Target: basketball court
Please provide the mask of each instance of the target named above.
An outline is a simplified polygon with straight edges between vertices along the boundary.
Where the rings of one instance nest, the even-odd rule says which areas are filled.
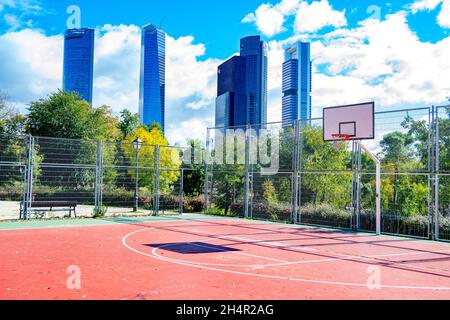
[[[192,214],[168,217],[92,219],[6,222],[0,225],[0,299],[102,299],[197,300],[212,299],[216,300],[381,299],[450,299],[450,244],[381,235],[381,218],[380,191],[381,167],[375,151],[367,147],[362,141],[375,139],[374,103],[324,109],[324,141],[333,141],[336,151],[347,141],[353,141],[353,152],[366,152],[376,165],[373,217],[376,227],[373,233],[362,233],[332,229],[256,221],[234,218],[218,218],[197,214]],[[298,199],[293,198],[292,222],[297,222]]]
[[[400,238],[251,221],[239,219],[220,219],[194,215],[176,218],[88,220],[50,222],[0,223],[0,290],[2,299],[211,299],[446,299],[450,299],[450,246],[445,244]],[[66,272],[75,265],[80,271],[80,289],[68,289],[67,282],[71,274]]]

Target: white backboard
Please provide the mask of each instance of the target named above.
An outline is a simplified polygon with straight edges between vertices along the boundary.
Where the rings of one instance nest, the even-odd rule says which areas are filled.
[[[332,135],[343,134],[350,136],[350,140],[369,140],[375,138],[375,102],[370,102],[368,103],[364,103],[352,105],[324,108],[323,113],[323,119],[324,141],[333,141],[342,140],[342,138],[334,137]]]

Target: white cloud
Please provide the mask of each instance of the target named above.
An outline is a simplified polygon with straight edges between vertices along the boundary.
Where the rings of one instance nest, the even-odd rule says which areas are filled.
[[[272,122],[281,120],[281,67],[283,60],[283,48],[299,40],[312,41],[313,79],[312,83],[313,117],[320,117],[322,107],[375,100],[377,105],[386,109],[405,108],[411,106],[428,106],[445,102],[445,96],[450,90],[448,79],[450,72],[450,36],[436,43],[422,42],[410,28],[403,11],[388,16],[382,21],[371,19],[361,22],[358,27],[351,29],[342,28],[328,33],[320,37],[308,38],[297,35],[282,41],[269,41],[269,74],[268,121]]]
[[[188,137],[198,137],[199,131],[203,132],[202,139],[206,132],[206,127],[198,127],[199,123],[207,123],[212,126],[212,122],[206,119],[214,119],[214,103],[216,92],[216,70],[221,61],[213,59],[201,59],[205,53],[205,45],[195,43],[194,37],[182,37],[175,39],[167,35],[166,43],[167,65],[166,73],[167,89],[166,113],[168,136],[179,140],[170,140],[171,143],[179,142],[184,143]],[[23,106],[62,87],[63,35],[49,36],[38,30],[26,29],[21,31],[9,32],[0,36],[0,86],[8,95],[13,103],[25,111]],[[138,111],[141,34],[140,27],[132,25],[106,25],[97,28],[95,44],[94,88],[94,107],[106,104],[112,107],[115,113],[127,108],[134,112]]]
[[[9,30],[14,30],[18,29],[21,25],[20,19],[16,16],[11,14],[4,14],[4,16],[3,17],[4,21],[9,28]]]
[[[110,105],[116,113],[125,107],[137,113],[139,94],[140,47],[141,35],[140,28],[133,25],[129,26],[123,25],[114,26],[110,25],[106,25],[98,29],[96,34],[95,45],[94,84],[94,94],[93,101],[96,106],[103,104]]]
[[[241,22],[246,23],[254,23],[259,31],[266,36],[271,37],[276,35],[286,30],[284,25],[288,17],[295,16],[295,20],[294,27],[295,31],[302,33],[307,32],[315,32],[327,26],[340,27],[347,25],[347,21],[345,15],[345,10],[341,11],[334,10],[327,0],[315,1],[311,3],[300,0],[283,0],[275,5],[269,4],[261,4],[255,11],[248,14],[243,18]]]
[[[216,94],[216,81],[217,67],[221,60],[213,59],[200,60],[204,55],[206,50],[204,44],[194,44],[194,39],[192,36],[182,37],[175,39],[169,36],[166,40],[167,68],[167,95],[169,99],[181,99],[190,97],[195,95],[204,100],[210,100],[215,98]]]
[[[36,15],[40,14],[44,12],[43,8],[41,7],[40,0],[0,0],[0,12],[6,11],[9,12],[4,14],[0,18],[0,22],[4,22],[8,27],[8,31],[13,31],[17,30],[22,27],[28,27],[32,25],[33,21],[27,17],[31,15]]]
[[[412,13],[416,13],[420,11],[427,10],[429,11],[437,9],[438,6],[442,4],[441,9],[437,17],[437,21],[438,25],[444,28],[450,28],[450,0],[418,0],[410,5]]]
[[[345,10],[341,11],[334,10],[327,0],[323,0],[319,1],[315,1],[310,4],[306,2],[301,3],[296,15],[295,22],[295,30],[298,32],[314,32],[319,30],[326,26],[341,27],[347,25],[347,21],[345,15]]]
[[[442,5],[441,11],[440,12],[438,16],[438,23],[441,27],[450,29],[450,0],[445,0]]]
[[[175,142],[181,145],[185,145],[187,139],[200,139],[203,143],[206,139],[207,128],[214,126],[214,117],[209,117],[205,118],[199,117],[180,122],[177,125],[173,124],[168,127],[167,134],[168,140],[173,143]]]
[[[450,36],[434,44],[420,41],[417,36],[409,27],[404,12],[399,13],[387,16],[384,21],[378,21],[371,19],[362,22],[359,27],[352,29],[342,29],[327,34],[320,39],[312,42],[312,57],[314,61],[315,71],[313,78],[313,105],[317,107],[369,100],[375,100],[380,106],[389,107],[416,105],[428,105],[441,102],[449,88],[448,77],[450,73]]]
[[[40,0],[0,0],[0,11],[5,10],[5,8],[15,9],[19,9],[20,10],[25,11],[28,13],[35,13],[41,11],[42,9],[41,5]]]
[[[410,6],[413,12],[414,13],[424,10],[433,10],[443,1],[441,0],[417,0]]]
[[[10,32],[0,36],[0,74],[0,87],[7,92],[8,96],[15,102],[21,105],[27,104],[34,99],[44,97],[49,93],[61,87],[62,61],[63,40],[62,36],[46,36],[42,31],[26,29],[16,32]]]
[[[271,37],[280,33],[285,30],[284,24],[287,16],[292,15],[297,9],[301,0],[282,0],[281,2],[275,5],[267,4],[263,4],[258,7],[255,11],[248,14],[242,21],[244,23],[255,23],[257,29],[265,35]]]

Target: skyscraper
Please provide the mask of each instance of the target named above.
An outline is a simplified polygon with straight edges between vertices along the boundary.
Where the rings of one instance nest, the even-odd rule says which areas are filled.
[[[216,127],[225,127],[245,125],[246,123],[246,70],[246,62],[245,58],[238,56],[234,56],[218,67],[218,97],[216,101]]]
[[[261,40],[260,36],[251,36],[241,39],[240,48],[240,56],[246,58],[246,82],[247,104],[247,124],[258,124],[267,123],[267,81],[268,59],[267,44]]]
[[[311,97],[312,77],[312,70],[310,56],[310,43],[299,42],[285,50],[285,61],[283,65],[282,78],[282,89],[283,93],[282,104],[282,117],[283,125],[287,126],[292,124],[296,120],[306,120],[311,119],[312,113],[311,107],[312,103]]]
[[[140,83],[139,111],[141,123],[147,125],[154,123],[159,123],[164,131],[165,127],[165,37],[166,35],[164,31],[150,24],[142,28],[141,54]]]
[[[70,29],[65,32],[64,51],[63,76],[63,90],[80,94],[81,98],[92,104],[93,88],[93,76],[94,54],[94,46],[95,30],[83,28],[84,29]]]
[[[218,88],[216,104],[216,127],[244,126],[246,125],[267,123],[267,71],[268,61],[266,44],[260,38],[260,36],[251,36],[241,39],[240,56],[234,56],[218,67]]]

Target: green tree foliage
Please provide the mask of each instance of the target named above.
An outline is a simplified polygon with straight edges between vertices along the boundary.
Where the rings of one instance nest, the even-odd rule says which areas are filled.
[[[121,132],[121,140],[125,140],[126,138],[134,133],[140,125],[140,121],[139,116],[138,114],[134,114],[130,111],[126,109],[120,112],[120,121],[118,125],[119,128]]]
[[[181,165],[181,161],[179,151],[175,148],[168,147],[168,142],[160,130],[156,128],[149,132],[145,126],[140,127],[131,135],[125,140],[126,143],[122,145],[123,151],[130,164],[131,163],[135,165],[136,153],[133,147],[133,142],[138,137],[143,143],[143,145],[139,152],[139,167],[152,169],[141,170],[141,174],[139,176],[139,185],[151,191],[153,190],[154,174],[153,170],[155,163],[155,146],[160,146],[159,162],[161,170],[160,171],[159,181],[161,193],[168,192],[170,189],[172,184],[179,180],[180,172],[181,171],[173,169],[179,169]],[[129,170],[129,175],[134,177],[135,171],[133,170]]]
[[[275,188],[271,180],[266,180],[262,185],[263,192],[263,196],[269,205],[274,205],[278,203],[277,193]]]
[[[413,148],[414,138],[409,134],[405,134],[399,131],[395,131],[386,135],[385,135],[380,143],[382,150],[381,155],[384,163],[389,164],[393,164],[397,167],[403,164],[407,163],[412,160],[414,155]]]
[[[224,210],[225,215],[227,215],[231,206],[236,200],[239,197],[243,194],[244,180],[244,169],[242,165],[233,164],[235,165],[223,165],[217,166],[213,175],[213,181],[212,181],[214,193],[213,196],[214,204],[220,209]],[[240,202],[243,199],[239,199]]]
[[[162,127],[158,122],[152,122],[152,123],[146,126],[147,130],[150,132],[154,130],[155,129],[161,132],[161,133],[163,132]]]
[[[202,194],[204,190],[205,167],[203,163],[195,163],[191,161],[191,164],[188,169],[184,171],[183,184],[183,191],[186,196],[198,196]],[[196,153],[198,154],[202,152],[202,144],[200,140],[188,140],[187,143],[191,150],[190,158],[193,160],[196,158]]]
[[[92,108],[86,101],[82,101],[77,94],[59,91],[48,96],[47,98],[32,102],[28,108],[29,112],[27,120],[28,131],[34,136],[52,137],[74,139],[83,139],[108,140],[112,141],[116,140],[119,133],[117,118],[113,116],[110,108],[106,106],[102,106],[96,109]]]
[[[316,204],[327,203],[338,209],[342,208],[349,204],[351,197],[351,174],[342,174],[338,172],[348,170],[348,166],[350,155],[345,142],[341,143],[339,149],[335,150],[332,144],[324,142],[322,129],[317,127],[308,127],[303,127],[303,132],[302,136],[303,140],[302,160],[304,173],[302,176],[302,189],[305,194],[311,194],[312,198],[308,200]],[[329,172],[321,174],[316,173],[325,170]]]

